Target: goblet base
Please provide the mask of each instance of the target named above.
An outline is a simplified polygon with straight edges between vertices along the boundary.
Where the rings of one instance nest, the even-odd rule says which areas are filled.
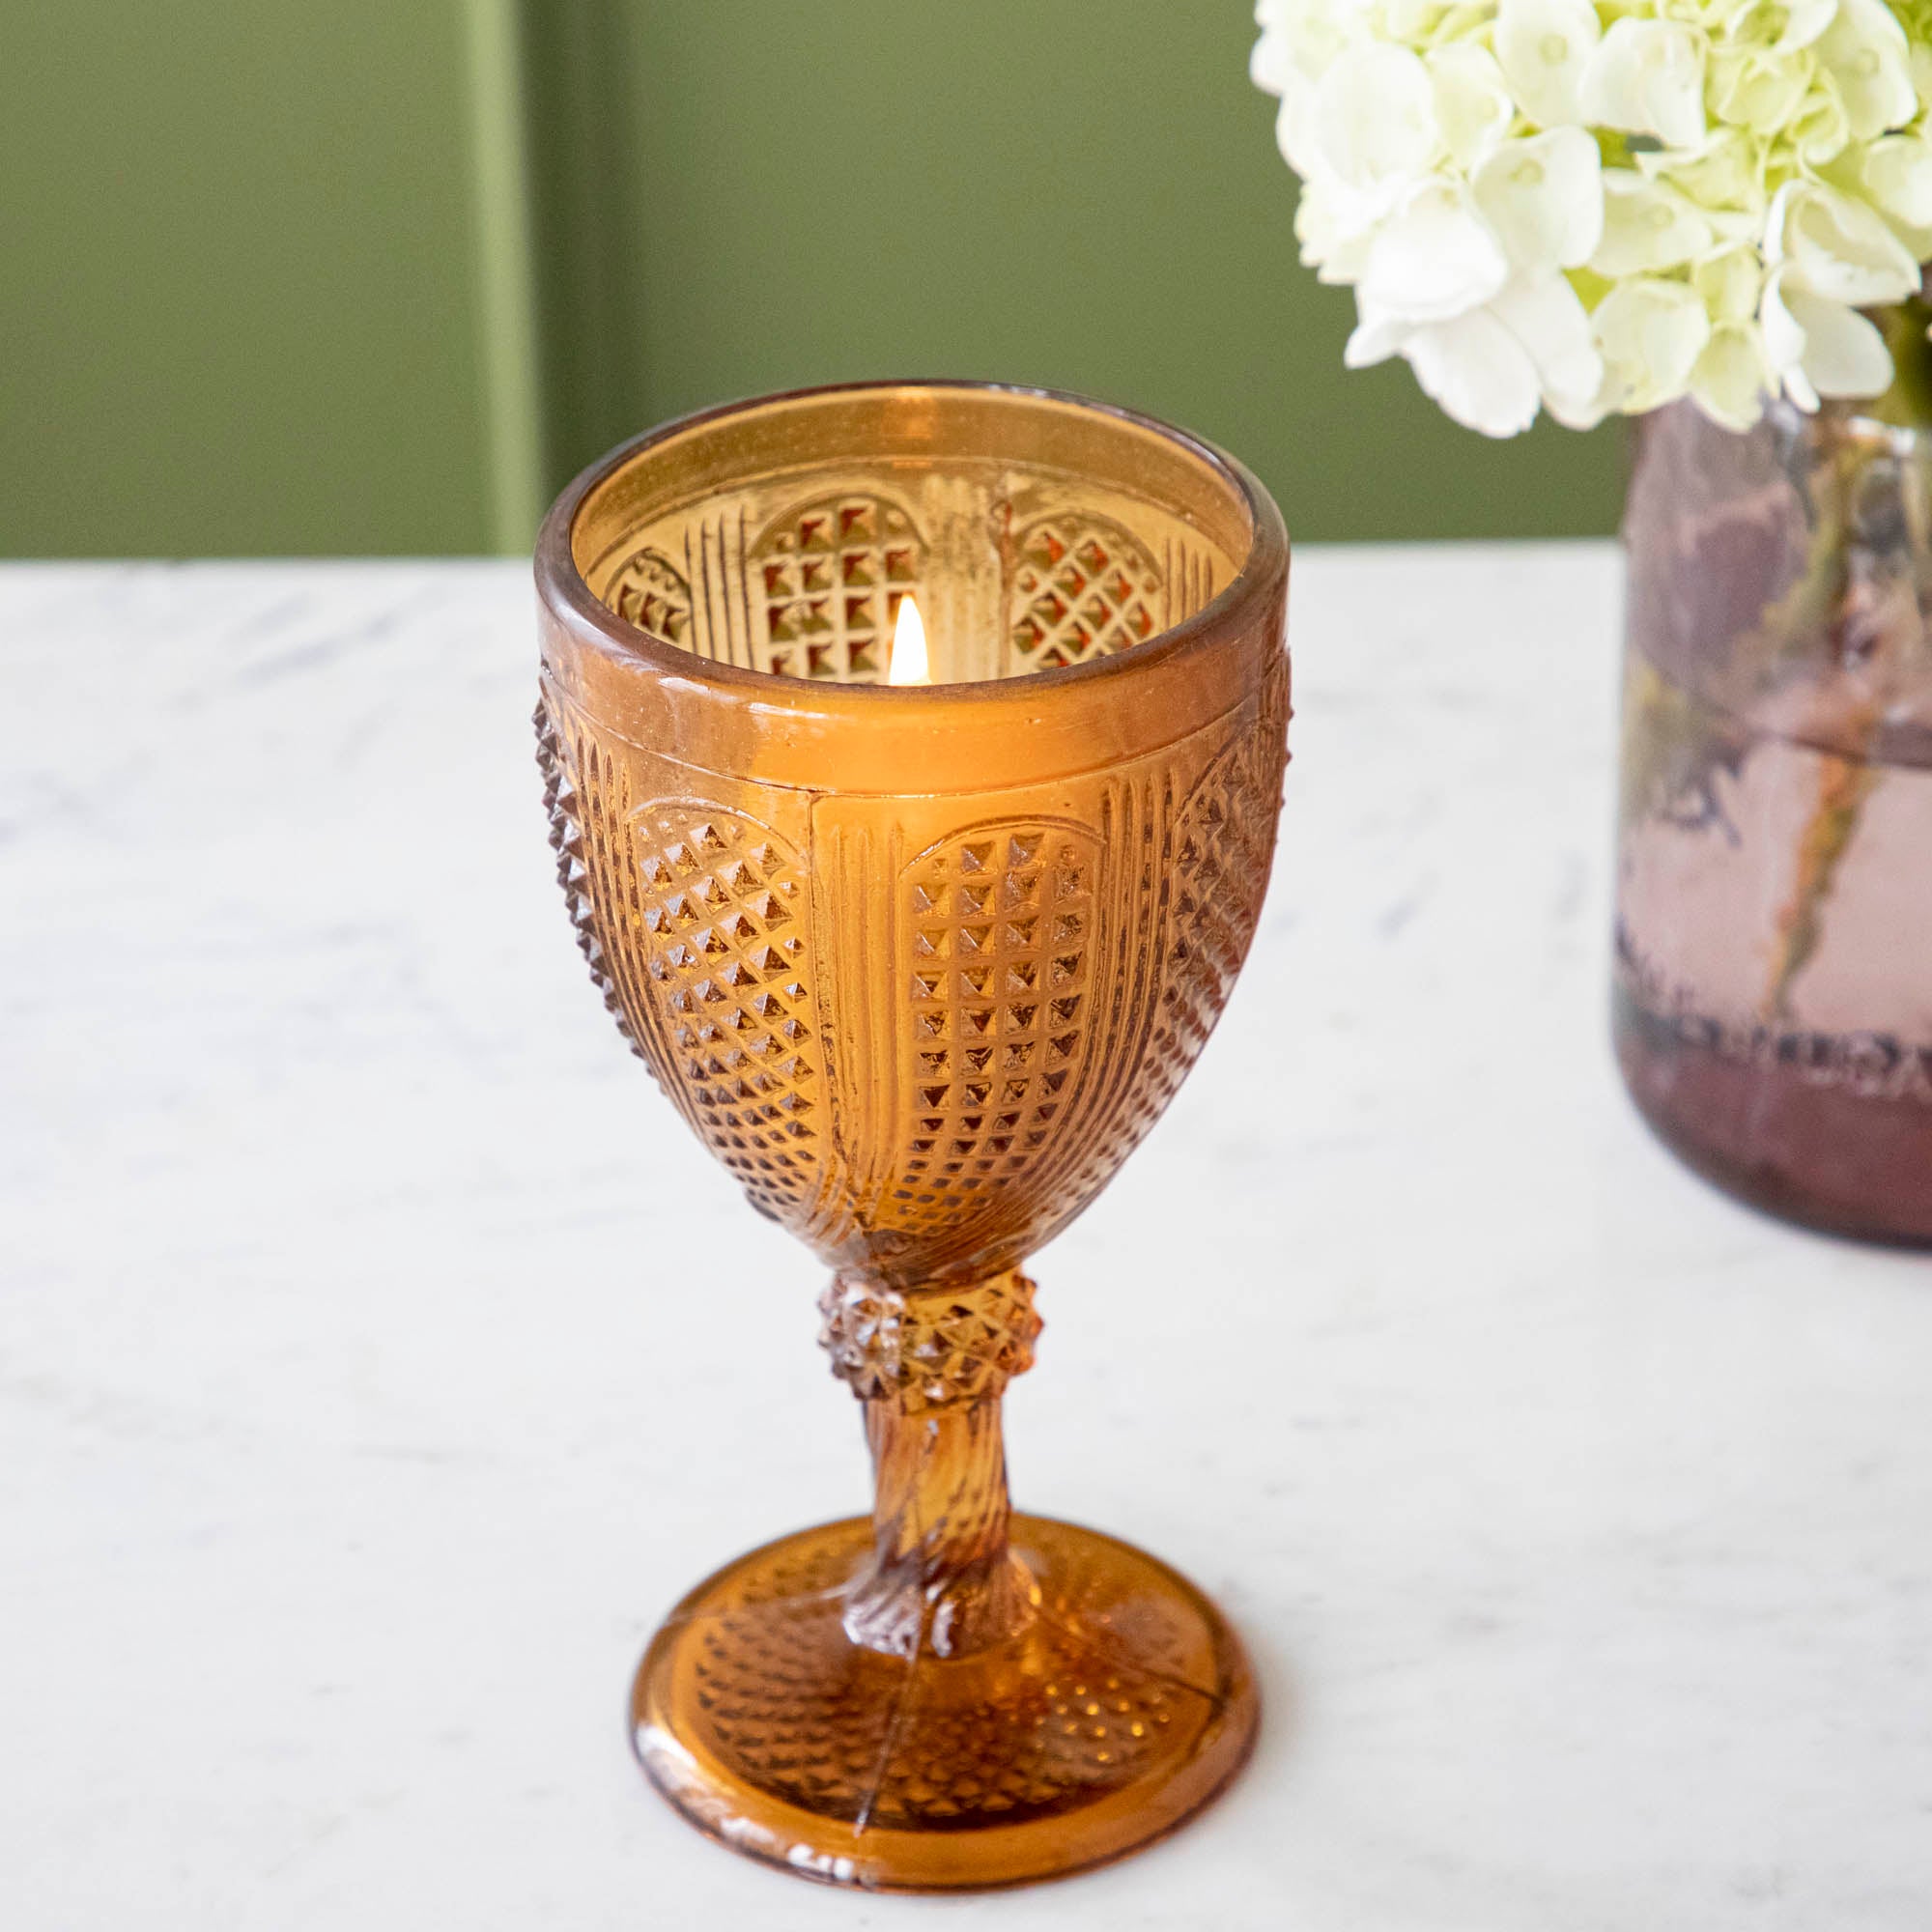
[[[1009,1638],[960,1658],[893,1656],[853,1643],[841,1621],[848,1590],[872,1554],[872,1522],[855,1518],[797,1533],[740,1557],[688,1594],[652,1639],[634,1685],[634,1746],[649,1777],[691,1823],[737,1850],[814,1880],[891,1891],[953,1891],[1009,1886],[1073,1873],[1122,1856],[1175,1829],[1220,1793],[1245,1762],[1257,1731],[1259,1697],[1240,1643],[1210,1601],[1166,1565],[1117,1540],[1074,1525],[1015,1514],[1010,1548],[1030,1578],[1022,1626]]]

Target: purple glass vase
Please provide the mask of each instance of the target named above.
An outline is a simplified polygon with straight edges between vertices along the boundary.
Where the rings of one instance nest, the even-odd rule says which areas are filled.
[[[1616,938],[1615,1039],[1626,1085],[1652,1127],[1692,1168],[1745,1200],[1817,1229],[1932,1247],[1932,434],[1829,410],[1812,418],[1777,404],[1748,436],[1722,431],[1687,401],[1643,420],[1636,431],[1625,526],[1629,593]]]

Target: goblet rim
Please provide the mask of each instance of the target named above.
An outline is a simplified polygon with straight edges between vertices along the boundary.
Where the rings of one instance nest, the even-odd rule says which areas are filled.
[[[887,378],[809,385],[736,398],[665,420],[594,459],[558,494],[540,528],[533,560],[540,602],[583,643],[613,659],[800,712],[867,712],[883,706],[919,706],[943,690],[950,703],[1031,708],[1049,691],[1090,685],[1111,677],[1149,672],[1210,649],[1219,641],[1248,634],[1269,601],[1283,595],[1292,554],[1284,518],[1270,492],[1241,461],[1206,438],[1151,414],[1082,393],[1037,385],[962,378]],[[828,682],[702,658],[618,615],[593,594],[576,561],[572,537],[578,514],[591,492],[649,449],[714,421],[772,405],[894,391],[967,391],[1062,405],[1093,412],[1161,437],[1207,466],[1237,492],[1248,513],[1251,534],[1247,556],[1227,585],[1200,609],[1125,651],[1019,676],[905,686]]]

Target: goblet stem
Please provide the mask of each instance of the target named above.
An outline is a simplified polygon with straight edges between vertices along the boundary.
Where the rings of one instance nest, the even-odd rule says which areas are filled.
[[[1014,1268],[972,1283],[897,1289],[865,1276],[837,1276],[820,1305],[826,1321],[821,1337],[838,1373],[863,1401],[875,1475],[874,1551],[848,1593],[843,1623],[852,1641],[890,1655],[957,1657],[1004,1640],[1022,1629],[1031,1611],[1032,1581],[1007,1547],[1009,1517],[1001,1414],[1005,1384],[1028,1367],[1040,1323],[1032,1309],[1032,1281]]]
[[[907,1413],[896,1395],[871,1400],[865,1404],[866,1425],[875,1469],[874,1548],[871,1564],[850,1590],[843,1620],[848,1635],[869,1648],[908,1657],[924,1651],[943,1658],[963,1655],[1009,1637],[1024,1624],[1029,1608],[1029,1578],[1007,1546],[1009,1518],[1000,1396]]]

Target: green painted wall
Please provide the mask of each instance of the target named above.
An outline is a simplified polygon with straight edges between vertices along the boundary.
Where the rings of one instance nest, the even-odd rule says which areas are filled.
[[[1340,362],[1354,308],[1347,291],[1321,287],[1296,259],[1293,182],[1272,142],[1273,104],[1247,82],[1250,0],[819,0],[809,12],[772,0],[625,0],[578,11],[567,55],[535,39],[532,63],[552,90],[543,178],[574,206],[569,223],[547,224],[582,269],[552,291],[571,379],[553,394],[554,471],[563,474],[630,429],[726,395],[847,376],[938,372],[987,375],[1090,391],[1174,417],[1236,450],[1278,493],[1293,533],[1308,538],[1575,533],[1611,528],[1622,476],[1615,431],[1584,440],[1549,427],[1501,446],[1456,428],[1418,393],[1405,364],[1349,376]]]
[[[1610,528],[1620,481],[1616,435],[1548,431],[1495,446],[1445,423],[1400,365],[1348,377],[1340,359],[1353,306],[1297,264],[1292,181],[1272,146],[1271,104],[1247,84],[1248,0],[349,0],[326,10],[73,0],[12,13],[0,142],[0,553],[412,552],[524,547],[540,498],[602,448],[653,420],[724,396],[838,377],[938,371],[1087,389],[1176,417],[1236,449],[1274,486],[1300,538],[1571,533]]]
[[[489,542],[488,457],[478,357],[477,266],[463,16],[455,5],[339,0],[320,9],[228,0],[159,6],[151,0],[17,0],[0,36],[0,545],[4,554],[335,553],[479,550]]]

